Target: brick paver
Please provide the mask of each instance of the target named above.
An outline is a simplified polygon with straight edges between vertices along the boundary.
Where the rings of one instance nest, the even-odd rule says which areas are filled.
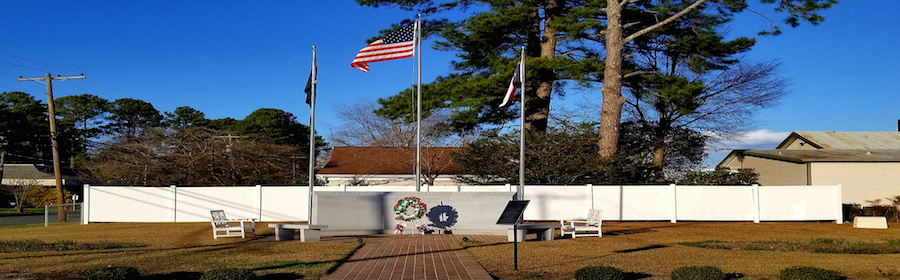
[[[336,279],[352,280],[397,279],[417,279],[454,280],[459,279],[488,280],[493,279],[460,244],[463,235],[439,235],[384,235],[364,237],[365,244],[343,263],[332,273],[322,278],[327,280]],[[507,242],[505,236],[469,236],[487,244],[503,243]]]

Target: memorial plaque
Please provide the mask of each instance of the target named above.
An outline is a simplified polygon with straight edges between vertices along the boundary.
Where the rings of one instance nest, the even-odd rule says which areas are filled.
[[[496,224],[500,224],[513,225],[518,223],[519,219],[522,215],[530,200],[512,200],[508,202],[506,207],[501,214],[501,215]]]

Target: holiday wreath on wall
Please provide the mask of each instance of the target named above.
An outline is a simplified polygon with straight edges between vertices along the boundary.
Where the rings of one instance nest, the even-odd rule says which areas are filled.
[[[419,198],[415,197],[406,197],[397,201],[394,207],[394,211],[398,217],[394,219],[405,221],[412,221],[423,217],[427,210],[427,205],[420,200]]]

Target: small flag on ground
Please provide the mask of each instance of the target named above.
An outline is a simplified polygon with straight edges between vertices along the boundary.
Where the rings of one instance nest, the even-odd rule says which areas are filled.
[[[415,49],[415,24],[411,24],[400,29],[368,45],[364,49],[360,50],[351,64],[351,67],[366,72],[370,70],[366,63],[406,58],[413,56]]]
[[[520,76],[522,64],[521,63],[516,66],[516,69],[514,75],[511,80],[509,87],[504,97],[503,102],[498,106],[501,107],[505,106],[514,96],[521,82]]]

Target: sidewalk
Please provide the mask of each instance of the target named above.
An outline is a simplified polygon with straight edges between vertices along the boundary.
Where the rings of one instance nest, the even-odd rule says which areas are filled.
[[[357,280],[368,279],[438,279],[442,280],[461,279],[468,279],[489,280],[493,279],[460,244],[463,236],[474,238],[487,244],[506,243],[506,236],[480,236],[454,235],[383,235],[364,238],[365,244],[332,273],[321,278],[325,280],[338,279]]]

